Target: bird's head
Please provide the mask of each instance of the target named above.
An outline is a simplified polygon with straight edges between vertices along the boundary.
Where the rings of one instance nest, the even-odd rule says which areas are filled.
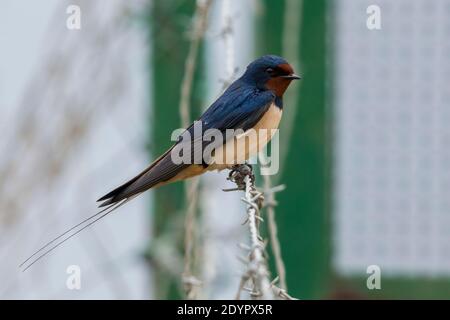
[[[294,73],[292,66],[284,59],[278,56],[272,55],[266,55],[259,58],[249,64],[244,74],[241,79],[246,82],[256,86],[261,90],[270,90],[274,92],[276,96],[281,97],[293,79],[294,80],[300,79],[300,77]]]

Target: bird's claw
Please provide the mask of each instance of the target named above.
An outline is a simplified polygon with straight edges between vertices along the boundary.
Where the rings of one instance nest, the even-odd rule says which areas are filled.
[[[245,182],[244,180],[246,176],[249,176],[253,184],[255,180],[255,177],[253,173],[253,169],[252,165],[246,163],[242,164],[238,164],[233,166],[230,171],[227,179],[233,182],[238,186],[237,190],[245,190]]]

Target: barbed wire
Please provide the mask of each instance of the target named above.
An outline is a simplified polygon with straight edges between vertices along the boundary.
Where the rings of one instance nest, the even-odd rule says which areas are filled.
[[[244,195],[241,199],[247,206],[246,212],[248,217],[244,223],[248,225],[249,233],[250,245],[240,244],[240,247],[248,252],[247,257],[240,259],[245,263],[246,267],[241,279],[236,297],[237,300],[241,298],[242,291],[248,291],[252,299],[277,299],[295,300],[287,293],[286,289],[277,287],[276,284],[279,280],[279,275],[272,281],[270,281],[270,274],[265,251],[266,241],[260,236],[260,223],[264,221],[261,216],[261,210],[264,205],[264,193],[257,190],[255,184],[255,177],[252,166],[248,164],[235,165],[230,172],[228,179],[236,184],[236,188],[225,189],[224,192],[237,191],[244,191]],[[285,186],[279,186],[265,192],[268,194],[283,190]],[[270,207],[276,203],[269,203]]]
[[[241,279],[238,291],[236,295],[236,299],[240,299],[241,293],[244,290],[249,291],[251,297],[257,299],[273,299],[274,297],[271,287],[271,283],[269,279],[269,272],[265,255],[265,244],[259,232],[259,223],[263,221],[260,215],[260,210],[262,207],[264,198],[262,193],[256,190],[254,177],[252,166],[246,164],[234,166],[229,175],[228,179],[236,184],[237,188],[226,190],[225,191],[243,190],[246,194],[241,199],[247,206],[247,218],[245,222],[248,226],[250,242],[250,246],[246,249],[249,251],[248,257],[243,261],[246,261],[246,269]],[[242,243],[240,247],[247,248]],[[245,286],[249,283],[250,287]]]

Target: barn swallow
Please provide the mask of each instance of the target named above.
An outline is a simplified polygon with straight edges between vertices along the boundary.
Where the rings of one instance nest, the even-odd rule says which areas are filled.
[[[252,62],[241,77],[231,84],[223,94],[210,106],[198,120],[202,126],[202,130],[215,129],[225,133],[227,129],[242,129],[244,133],[251,129],[258,133],[262,129],[272,132],[277,129],[282,116],[283,104],[282,97],[292,80],[301,79],[294,72],[290,64],[282,58],[274,55],[266,55]],[[241,163],[259,152],[270,140],[272,136],[268,134],[265,140],[257,139],[258,143],[253,146],[247,146],[248,150],[242,153],[242,159],[236,159],[236,156],[229,156],[230,152],[244,145],[246,134],[237,137],[223,138],[221,146],[214,146],[214,158],[206,164],[174,163],[171,153],[176,143],[138,175],[122,185],[98,199],[101,207],[114,204],[139,194],[149,189],[202,174],[208,171],[219,170],[230,168],[236,163]],[[193,137],[194,123],[185,130]],[[227,144],[230,140],[234,140],[232,144]],[[218,158],[225,161],[216,161]],[[226,159],[232,160],[227,163]]]
[[[196,123],[200,123],[202,128],[202,151],[213,143],[213,154],[208,160],[202,159],[201,163],[191,162],[178,163],[173,160],[172,151],[186,143],[191,144],[196,139],[194,123],[179,137],[190,136],[191,139],[180,139],[168,150],[135,177],[103,196],[97,200],[104,209],[71,228],[42,247],[20,265],[22,266],[29,262],[24,271],[51,251],[75,235],[146,190],[202,174],[209,171],[231,168],[236,162],[241,163],[259,152],[271,139],[280,122],[283,109],[283,95],[292,80],[301,79],[294,72],[292,66],[283,58],[273,55],[267,55],[257,59],[248,65],[243,75],[229,86],[224,92],[201,116]],[[263,131],[271,133],[264,135],[263,139],[258,138],[253,145],[246,146],[247,133],[254,132],[258,134]],[[203,136],[209,129],[213,129],[224,134],[225,139],[210,141]],[[197,157],[198,148],[188,148],[192,154],[188,154],[192,160]],[[231,129],[244,134],[226,136],[225,132]],[[240,148],[245,148],[245,152],[235,152]]]

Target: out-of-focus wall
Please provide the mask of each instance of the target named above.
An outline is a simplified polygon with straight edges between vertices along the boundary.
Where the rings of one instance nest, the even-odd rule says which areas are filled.
[[[449,77],[450,73],[450,1],[424,1],[418,0],[376,1],[381,10],[381,30],[369,30],[366,26],[366,9],[374,1],[345,1],[335,2],[335,78],[335,126],[334,137],[335,163],[334,266],[341,275],[365,275],[367,265],[379,265],[384,276],[450,276],[450,151],[449,147],[450,135],[450,110],[448,104],[450,97]]]

